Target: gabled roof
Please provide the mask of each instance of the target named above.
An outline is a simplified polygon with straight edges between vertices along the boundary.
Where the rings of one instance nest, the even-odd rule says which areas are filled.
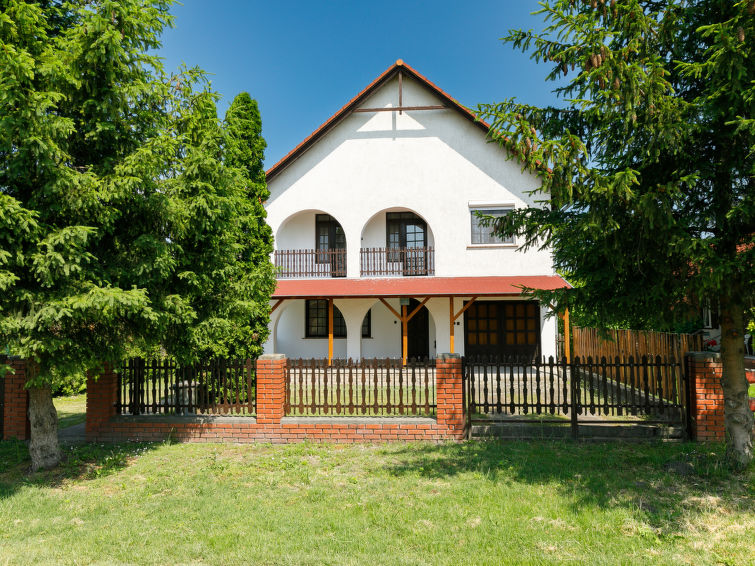
[[[410,66],[399,59],[391,66],[332,116],[266,172],[268,183],[272,179],[300,156],[336,125],[383,85],[389,81],[401,71],[406,76],[412,77],[441,99],[448,108],[455,110],[472,122],[487,135],[490,128],[488,124],[477,119],[476,115]]]

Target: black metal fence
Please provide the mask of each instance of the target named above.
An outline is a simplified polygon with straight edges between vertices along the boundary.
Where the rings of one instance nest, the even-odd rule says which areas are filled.
[[[256,379],[254,362],[250,360],[229,360],[219,359],[192,365],[179,365],[168,359],[151,359],[132,358],[122,363],[117,372],[117,392],[116,413],[124,415],[167,414],[177,415],[200,414],[223,414],[254,415],[256,408]]]
[[[288,361],[285,403],[285,415],[369,415],[373,416],[404,415],[428,416],[434,414],[436,408],[435,359],[409,360],[404,367],[401,359],[376,359],[356,361],[335,359],[329,364],[327,359],[292,359]]]
[[[535,415],[569,417],[573,420],[584,417],[606,420],[616,418],[642,416],[644,421],[684,422],[687,408],[687,386],[683,362],[675,359],[643,356],[639,359],[629,356],[608,361],[604,356],[599,360],[574,358],[570,364],[565,358],[536,360],[505,358],[464,358],[464,378],[469,410],[472,414],[514,416]]]

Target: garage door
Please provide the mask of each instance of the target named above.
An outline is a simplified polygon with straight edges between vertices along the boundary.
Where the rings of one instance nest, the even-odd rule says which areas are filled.
[[[533,301],[476,301],[465,312],[465,353],[469,356],[516,356],[531,359],[540,355],[540,317],[538,303]]]

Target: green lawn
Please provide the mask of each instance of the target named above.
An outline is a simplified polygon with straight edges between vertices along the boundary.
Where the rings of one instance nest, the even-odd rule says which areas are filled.
[[[86,412],[86,393],[78,395],[53,398],[53,402],[58,414],[58,423],[59,429],[66,428],[81,423],[85,422]]]
[[[749,397],[755,397],[755,382],[754,384],[750,384],[748,390]]]
[[[0,441],[0,564],[364,564],[373,565],[396,564],[749,564],[755,554],[755,472],[729,477],[720,464],[720,448],[686,444],[638,444],[510,443],[329,445],[308,443],[288,446],[172,444],[66,447],[67,463],[56,472],[29,475],[25,444]]]

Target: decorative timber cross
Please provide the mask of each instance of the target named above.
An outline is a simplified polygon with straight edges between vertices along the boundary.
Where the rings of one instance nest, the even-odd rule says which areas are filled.
[[[393,112],[398,111],[400,115],[405,111],[439,110],[441,110],[449,108],[444,105],[407,106],[403,106],[403,73],[400,67],[403,66],[403,59],[398,59],[395,65],[399,66],[398,75],[398,107],[359,108],[354,109],[353,112],[371,113],[374,112]]]

